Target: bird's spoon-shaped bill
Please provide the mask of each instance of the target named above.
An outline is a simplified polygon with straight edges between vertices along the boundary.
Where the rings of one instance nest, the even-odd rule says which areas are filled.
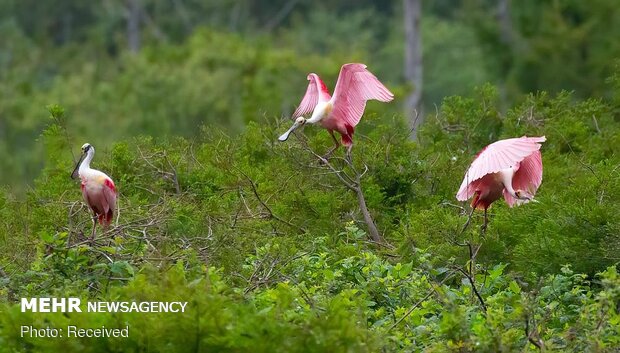
[[[83,153],[77,163],[71,175],[71,178],[74,179],[78,178],[79,174],[79,168],[84,159],[85,159],[86,155],[87,154]]]
[[[300,126],[300,123],[296,121],[294,123],[289,130],[288,130],[278,138],[279,141],[283,141],[282,142],[287,140],[290,134]]]

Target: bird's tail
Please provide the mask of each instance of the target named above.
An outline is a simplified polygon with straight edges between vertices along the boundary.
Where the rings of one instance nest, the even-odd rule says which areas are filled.
[[[341,141],[344,146],[348,147],[352,145],[352,137],[354,133],[354,127],[348,124],[345,124],[346,130],[347,130],[347,134],[341,134]]]
[[[113,218],[113,212],[112,210],[108,210],[108,212],[101,214],[98,215],[98,220],[101,226],[107,227],[110,225]]]
[[[113,213],[114,213],[112,209],[111,209],[106,213],[105,222],[105,226],[107,227],[111,224],[113,217]]]
[[[341,143],[345,146],[348,147],[352,145],[352,139],[350,135],[342,135],[341,139]]]
[[[480,199],[480,192],[478,191],[474,194],[474,198],[473,198],[471,203],[471,207],[476,209],[483,210],[489,207],[489,204],[481,200]]]

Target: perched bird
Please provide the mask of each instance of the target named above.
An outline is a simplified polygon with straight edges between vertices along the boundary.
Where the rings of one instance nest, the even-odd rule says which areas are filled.
[[[487,146],[480,151],[470,166],[466,174],[456,197],[458,201],[465,201],[473,196],[472,205],[472,214],[475,209],[485,209],[483,229],[487,226],[487,210],[493,202],[503,196],[509,206],[534,201],[533,198],[542,181],[543,168],[540,150],[542,142],[546,140],[545,136],[539,137],[525,137],[513,138],[497,141]]]
[[[323,127],[329,131],[335,143],[335,147],[330,150],[324,158],[328,158],[334,150],[338,148],[340,144],[334,134],[336,130],[341,136],[342,144],[346,146],[349,154],[352,146],[352,138],[355,126],[359,123],[365,109],[366,101],[373,99],[385,102],[393,100],[393,95],[371,72],[366,69],[366,65],[358,63],[350,63],[342,66],[334,91],[335,95],[331,96],[326,86],[316,73],[310,73],[307,77],[309,83],[305,95],[293,115],[296,119],[291,128],[279,137],[279,141],[286,141],[291,133],[296,129],[308,123],[313,124],[319,123]],[[309,113],[313,113],[308,120],[302,116]]]
[[[82,194],[84,199],[93,212],[93,227],[91,239],[94,239],[96,231],[96,224],[97,220],[105,229],[109,226],[113,218],[116,207],[117,192],[114,183],[110,177],[104,173],[98,170],[90,168],[90,163],[94,157],[95,151],[94,147],[87,142],[81,148],[82,154],[71,176],[74,179],[80,177]]]

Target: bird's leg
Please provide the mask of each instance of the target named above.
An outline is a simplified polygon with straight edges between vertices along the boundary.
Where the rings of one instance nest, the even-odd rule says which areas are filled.
[[[332,130],[329,130],[329,132],[331,136],[335,143],[335,146],[330,149],[322,158],[325,160],[328,160],[333,152],[340,146],[340,144],[333,132]]]
[[[353,144],[351,142],[351,144],[347,146],[346,155],[346,156],[347,159],[350,165],[352,162],[351,152]]]
[[[90,240],[92,246],[94,243],[96,232],[96,227],[97,219],[98,217],[96,213],[95,213],[92,219],[93,219],[93,226],[91,235]]]
[[[469,214],[468,218],[462,229],[461,233],[463,233],[469,225],[472,219],[474,211],[475,211],[476,207],[477,206],[473,205],[471,210]]]
[[[484,213],[484,222],[482,226],[481,227],[481,232],[483,239],[485,236],[488,223],[488,219],[487,208],[485,208]]]

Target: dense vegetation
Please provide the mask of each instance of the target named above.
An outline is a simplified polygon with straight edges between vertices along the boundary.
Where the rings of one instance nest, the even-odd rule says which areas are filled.
[[[8,303],[21,297],[78,295],[89,298],[191,299],[192,309],[185,315],[149,316],[77,314],[69,317],[87,326],[128,322],[133,326],[130,342],[71,342],[75,349],[120,350],[132,345],[185,347],[189,331],[196,347],[235,351],[414,350],[510,351],[535,348],[535,344],[571,351],[609,351],[618,346],[620,279],[613,264],[618,262],[620,183],[616,150],[620,137],[620,127],[611,107],[599,100],[573,101],[569,94],[532,96],[503,116],[496,111],[494,89],[487,87],[471,98],[450,97],[425,127],[419,144],[409,141],[407,127],[397,118],[367,116],[355,146],[353,171],[337,156],[331,165],[353,174],[369,167],[361,180],[367,201],[387,244],[369,243],[355,197],[311,152],[325,149],[331,138],[319,129],[306,129],[307,141],[294,139],[283,145],[273,138],[285,127],[251,123],[244,133],[234,138],[206,129],[198,139],[171,138],[160,142],[146,136],[115,144],[110,153],[97,153],[97,166],[114,176],[120,189],[120,215],[117,225],[91,246],[85,241],[91,222],[81,201],[78,188],[68,176],[72,163],[63,126],[72,120],[59,116],[42,137],[48,152],[46,169],[23,202],[3,193],[2,259],[5,276],[3,296]],[[483,238],[476,226],[461,232],[467,211],[452,199],[471,156],[485,144],[497,138],[526,134],[548,136],[544,146],[545,180],[536,203],[510,210],[500,202],[492,208],[491,225]],[[35,340],[19,343],[17,325],[24,320],[61,326],[69,319],[63,315],[23,315],[15,305],[3,316],[3,340],[11,347],[63,347],[67,342]],[[482,246],[474,262],[462,243]]]
[[[94,146],[110,148],[113,142],[142,134],[155,137],[175,135],[197,137],[200,125],[217,126],[232,134],[242,131],[247,122],[288,116],[299,102],[308,72],[317,72],[332,88],[341,63],[363,61],[401,98],[391,105],[372,107],[389,116],[401,112],[403,97],[413,89],[403,78],[403,50],[402,5],[399,1],[355,0],[340,1],[312,0],[239,1],[157,0],[100,1],[56,0],[43,3],[35,0],[0,0],[0,173],[0,183],[22,194],[42,169],[44,150],[37,138],[45,127],[46,105],[60,102],[72,115],[70,133],[77,145],[89,140]],[[611,98],[612,92],[606,81],[614,72],[615,59],[620,58],[620,8],[612,0],[512,1],[510,28],[503,28],[497,22],[496,1],[468,0],[456,4],[452,1],[425,1],[421,19],[424,69],[423,100],[425,111],[431,115],[447,95],[469,95],[473,88],[489,81],[499,88],[499,110],[504,112],[531,92],[546,91],[556,95],[563,90],[574,91],[577,98],[601,97]],[[138,51],[127,50],[127,3],[142,3],[141,46]],[[279,13],[291,4],[295,6],[282,18]]]
[[[620,74],[611,68],[618,46],[606,45],[614,34],[618,10],[608,1],[514,2],[515,47],[525,51],[506,52],[483,1],[467,1],[456,9],[441,0],[425,7],[427,73],[425,121],[414,142],[399,106],[401,97],[410,90],[393,67],[400,65],[401,25],[384,26],[400,16],[398,8],[364,0],[354,11],[318,0],[316,8],[302,0],[286,21],[268,30],[270,16],[281,4],[243,2],[236,11],[233,3],[185,2],[186,17],[166,16],[176,10],[144,0],[151,24],[144,29],[143,46],[138,52],[125,51],[118,33],[123,14],[113,1],[91,6],[79,1],[61,1],[63,6],[44,6],[25,17],[30,2],[0,2],[0,32],[9,50],[0,62],[0,220],[0,352],[62,351],[99,352],[143,351],[260,352],[504,352],[523,351],[616,352],[620,347],[620,152]],[[322,129],[309,127],[283,144],[275,140],[291,123],[278,117],[290,114],[305,89],[305,73],[316,71],[332,86],[341,63],[365,61],[397,95],[392,104],[370,103],[356,133],[352,166],[345,162],[342,148],[326,165],[317,158],[333,143]],[[455,201],[455,192],[476,151],[499,138],[546,135],[543,147],[544,179],[535,203],[509,209],[502,200],[491,207],[489,228],[482,233],[480,214],[463,230],[470,206]],[[92,166],[113,176],[119,190],[119,214],[112,228],[89,243],[91,220],[77,183],[69,178],[78,147],[87,140],[98,150]],[[90,300],[189,301],[185,314],[87,313],[20,313],[19,297],[79,297]],[[130,327],[129,339],[41,339],[20,337],[20,326]],[[385,242],[371,242],[356,196],[342,180],[360,180],[366,203]],[[200,22],[196,13],[233,11],[239,18],[226,24],[217,14]],[[561,48],[568,41],[582,46],[582,57]],[[48,30],[61,23],[72,29],[52,38]],[[64,19],[63,14],[80,15],[76,21]],[[44,20],[57,13],[60,23]],[[353,48],[339,47],[347,39]]]

